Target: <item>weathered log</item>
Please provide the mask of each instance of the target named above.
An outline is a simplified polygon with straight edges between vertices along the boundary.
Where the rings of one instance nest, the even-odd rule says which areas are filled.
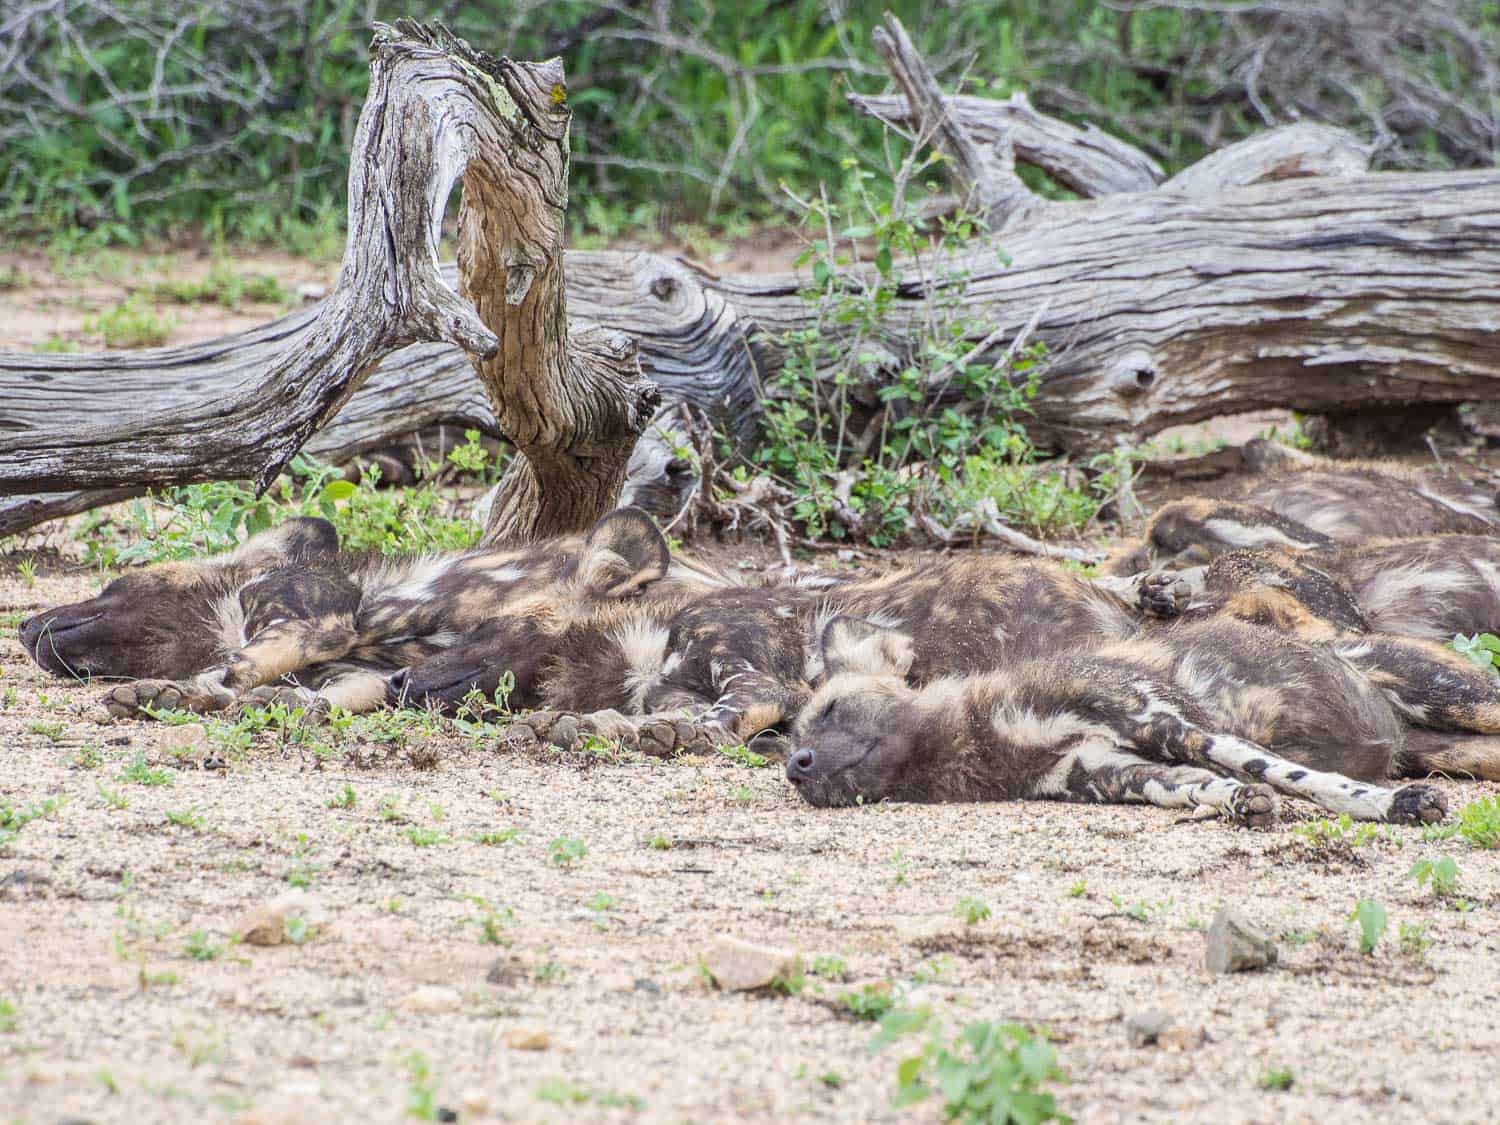
[[[1338,132],[1296,127],[1234,146],[1158,188],[1020,208],[1026,217],[1004,231],[1005,262],[984,245],[964,264],[963,310],[984,358],[998,357],[1027,326],[1049,353],[1028,425],[1038,442],[1075,450],[1099,449],[1182,422],[1278,405],[1308,411],[1499,399],[1500,171],[1441,174],[1357,174],[1366,153]],[[254,352],[251,334],[194,348],[129,357],[0,357],[0,430],[20,437],[0,452],[0,494],[207,478],[225,474],[213,451],[164,464],[150,444],[156,421],[140,440],[116,439],[114,474],[93,462],[90,432],[75,434],[77,416],[142,419],[148,403],[186,403],[167,412],[243,427],[243,419],[217,401],[241,402],[274,349]],[[743,421],[762,375],[777,368],[776,340],[819,323],[794,274],[712,278],[651,256],[569,255],[567,305],[576,322],[626,329],[641,339],[648,371],[674,399],[714,408],[730,394],[729,416]],[[369,432],[389,435],[439,418],[423,413],[464,360],[425,347],[398,354],[386,366],[420,354],[415,367],[374,398],[386,367],[346,407]],[[939,284],[909,267],[884,324],[890,351],[897,357]],[[945,113],[944,130],[965,128],[958,100],[934,97],[916,59],[905,82],[919,101],[909,118],[919,135],[935,136],[923,114]],[[267,326],[289,354],[327,309]],[[464,402],[476,401],[461,380],[451,386]],[[110,373],[127,371],[140,373],[139,383]],[[336,420],[325,438],[342,441]],[[1052,128],[1036,114],[1027,127]]]
[[[1024,93],[1018,91],[1005,100],[960,96],[946,98],[949,113],[979,143],[992,147],[1002,136],[1008,137],[1016,159],[1040,168],[1059,183],[1085,199],[1124,192],[1149,191],[1166,178],[1162,168],[1144,152],[1090,125],[1079,128],[1035,110]],[[872,95],[849,93],[846,98],[857,111],[912,133],[914,118],[909,104],[903,95]]]
[[[130,472],[144,483],[119,488],[5,495],[15,489],[49,487],[53,481],[32,474],[21,447],[57,449],[75,487],[98,483],[77,430],[93,420],[128,421],[147,413],[206,413],[218,399],[248,392],[258,375],[299,342],[320,313],[312,306],[242,333],[183,347],[89,354],[0,353],[0,498],[0,535],[12,534],[43,521],[142,493],[148,483],[160,485],[151,447],[141,446]],[[661,387],[664,402],[691,404],[741,439],[749,437],[758,408],[757,368],[769,361],[733,308],[690,267],[660,255],[570,251],[567,256],[569,318],[576,331],[595,326],[631,333],[638,341],[643,372]],[[334,417],[308,440],[307,451],[323,460],[342,461],[390,443],[395,437],[444,422],[502,436],[467,354],[449,345],[417,344],[385,357]],[[201,469],[192,480],[221,479],[212,445],[202,450]],[[457,268],[450,263],[440,271],[444,284],[457,285]]]

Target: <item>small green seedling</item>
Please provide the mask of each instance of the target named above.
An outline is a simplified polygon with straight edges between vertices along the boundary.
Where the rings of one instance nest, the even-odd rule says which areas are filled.
[[[955,916],[964,920],[966,926],[972,927],[992,916],[992,911],[987,903],[976,897],[966,897],[959,900],[952,912]]]
[[[1361,953],[1368,956],[1373,953],[1385,932],[1387,925],[1387,913],[1385,907],[1380,902],[1370,899],[1359,899],[1349,918],[1357,923],[1360,931],[1359,946]]]
[[[1456,634],[1449,643],[1449,647],[1461,654],[1478,666],[1487,670],[1493,675],[1500,676],[1500,638],[1490,633],[1479,633],[1471,636]]]
[[[1450,857],[1444,856],[1436,860],[1425,858],[1414,863],[1408,874],[1421,886],[1430,886],[1433,896],[1442,899],[1450,898],[1456,894],[1459,875],[1457,863]]]
[[[1466,804],[1459,812],[1458,835],[1474,847],[1489,849],[1500,848],[1500,798],[1489,797]]]
[[[551,841],[548,848],[549,861],[558,867],[569,868],[584,858],[589,851],[581,839],[565,836],[558,836]]]
[[[1260,1086],[1267,1091],[1283,1092],[1291,1089],[1295,1083],[1294,1073],[1288,1068],[1282,1067],[1275,1067],[1265,1072],[1260,1079]]]

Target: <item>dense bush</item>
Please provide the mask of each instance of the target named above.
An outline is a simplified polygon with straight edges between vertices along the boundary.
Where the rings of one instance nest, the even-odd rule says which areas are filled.
[[[394,2],[387,0],[57,0],[46,4],[7,5],[0,23],[0,225],[11,231],[94,230],[99,237],[125,239],[187,221],[230,235],[292,237],[301,229],[336,229],[342,208],[348,144],[365,86],[370,23],[403,15],[442,19],[479,46],[519,57],[564,56],[575,110],[574,223],[608,233],[630,226],[763,216],[782,206],[781,181],[804,194],[820,181],[836,179],[841,158],[869,151],[878,133],[843,105],[846,88],[881,89],[885,80],[868,33],[887,6],[903,18],[948,85],[1001,93],[1026,87],[1042,109],[1092,120],[1143,145],[1171,168],[1247,131],[1300,114],[1345,122],[1384,145],[1387,165],[1489,164],[1497,146],[1497,4],[1477,0],[1209,6],[1158,0],[1138,11],[1093,0],[685,0]]]

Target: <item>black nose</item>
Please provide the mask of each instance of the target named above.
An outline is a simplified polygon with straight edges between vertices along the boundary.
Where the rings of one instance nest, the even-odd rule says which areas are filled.
[[[794,782],[807,779],[810,775],[815,762],[815,752],[809,748],[801,748],[787,758],[786,771],[788,779]]]

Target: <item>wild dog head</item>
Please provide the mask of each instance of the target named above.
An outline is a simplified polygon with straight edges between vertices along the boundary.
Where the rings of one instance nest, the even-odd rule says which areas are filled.
[[[1155,567],[1165,566],[1180,569],[1204,565],[1225,552],[1248,547],[1266,547],[1295,551],[1331,547],[1334,540],[1292,519],[1257,505],[1188,498],[1163,505],[1152,520],[1142,541],[1114,553],[1102,566],[1103,573],[1123,576],[1142,573]]]
[[[839,616],[827,622],[820,641],[826,679],[799,714],[793,729],[793,748],[785,766],[788,779],[808,803],[822,807],[841,806],[893,797],[911,797],[920,721],[915,708],[916,692],[906,681],[915,656],[911,640],[906,634],[858,619]]]
[[[683,583],[669,579],[673,565],[666,539],[646,513],[629,508],[613,511],[599,520],[585,537],[575,565],[556,586],[505,606],[444,651],[398,672],[390,681],[388,700],[395,705],[408,703],[454,709],[476,690],[491,699],[509,671],[512,678],[511,703],[518,707],[542,706],[549,673],[561,660],[596,673],[604,666],[605,649],[614,643],[622,606],[681,591]],[[610,698],[615,685],[597,684],[601,698]]]
[[[21,623],[22,647],[35,662],[56,676],[126,678],[186,678],[211,665],[224,644],[218,622],[220,607],[246,581],[279,568],[337,555],[337,534],[330,522],[315,518],[294,518],[251,538],[230,554],[210,559],[166,563],[121,575],[91,599],[51,609]]]
[[[619,598],[635,596],[667,577],[672,563],[669,547],[664,536],[646,512],[633,508],[622,508],[608,513],[593,526],[585,538],[573,580],[584,594],[592,597]]]

